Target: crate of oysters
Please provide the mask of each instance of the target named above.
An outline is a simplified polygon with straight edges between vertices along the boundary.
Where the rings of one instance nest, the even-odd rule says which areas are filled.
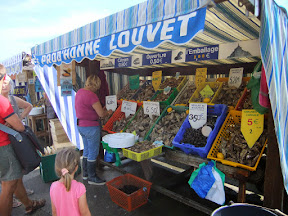
[[[112,116],[113,114],[122,103],[122,100],[117,100],[117,107],[115,111],[108,115],[102,118],[100,118],[101,123],[102,127],[103,127]],[[106,107],[103,108],[106,109]]]
[[[166,91],[166,89],[162,90],[157,90],[157,91],[153,97],[152,96],[151,101],[156,101],[160,103],[160,107],[163,108],[171,104],[178,94],[178,92],[176,88],[170,88],[168,87]]]
[[[129,83],[126,85],[118,92],[117,97],[119,99],[127,100],[131,100],[137,91],[139,89],[130,89]],[[144,81],[142,80],[140,80],[139,85],[140,88],[144,83]]]
[[[172,145],[172,141],[179,130],[182,124],[186,118],[189,112],[189,107],[179,106],[169,106],[164,109],[166,110],[161,113],[161,114],[149,131],[145,138],[146,139],[152,141],[152,142],[157,141],[162,141],[165,147],[172,149],[175,147]]]
[[[253,109],[253,107],[251,95],[251,90],[246,87],[243,92],[243,93],[236,106],[235,105],[235,110],[237,110],[241,111],[243,109]]]
[[[123,131],[125,127],[132,119],[134,115],[130,115],[126,117],[124,112],[121,111],[122,105],[122,103],[116,110],[111,117],[103,127],[102,130],[103,130],[109,133],[116,133],[123,132]],[[142,105],[142,103],[138,103],[135,101],[129,101],[137,103],[137,107],[136,110],[138,110]]]
[[[255,171],[258,165],[267,143],[267,130],[264,123],[264,129],[261,135],[254,145],[250,149],[241,131],[241,122],[242,112],[235,110],[231,110],[227,116],[209,152],[207,158],[218,161],[222,163],[230,166],[243,168],[251,171]]]
[[[179,77],[174,77],[166,78],[162,84],[161,82],[159,89],[163,90],[165,88],[168,86],[170,86],[172,88],[176,88],[179,93],[184,86],[187,81],[187,77],[185,76],[177,76]]]
[[[194,82],[190,81],[189,80],[178,94],[176,98],[174,100],[171,105],[178,106],[189,106],[189,100],[193,94],[196,90],[196,86],[195,86]]]
[[[206,158],[215,138],[217,135],[226,117],[228,108],[226,105],[220,104],[214,105],[207,105],[207,120],[206,124],[201,127],[197,129],[192,128],[189,121],[189,115],[187,116],[178,132],[172,142],[174,146],[181,149],[184,153],[189,154],[196,154],[203,158]],[[209,133],[206,132],[209,131]]]
[[[221,82],[203,82],[199,84],[196,90],[193,94],[189,100],[189,103],[206,103],[213,106],[214,102],[221,93],[221,91],[223,83]]]
[[[134,100],[138,102],[140,102],[147,101],[151,99],[155,93],[155,91],[152,85],[152,81],[151,80],[147,80],[137,91],[132,98]]]
[[[138,162],[151,158],[158,155],[162,153],[162,150],[163,144],[158,142],[153,142],[146,140],[144,141],[135,143],[132,147],[122,149],[123,155],[124,156]]]
[[[238,102],[241,98],[244,92],[246,86],[250,79],[250,77],[244,77],[243,76],[241,85],[237,88],[238,87],[230,86],[228,84],[228,77],[224,77],[226,78],[219,78],[215,81],[217,82],[221,82],[223,83],[221,91],[216,99],[213,103],[218,104],[225,104],[231,108],[232,109],[234,109],[238,103]]]

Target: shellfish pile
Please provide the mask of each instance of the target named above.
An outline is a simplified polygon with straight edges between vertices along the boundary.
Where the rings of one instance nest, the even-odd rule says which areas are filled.
[[[187,115],[186,112],[179,113],[174,110],[172,110],[172,111],[162,118],[154,127],[152,132],[150,136],[152,142],[156,141],[163,141],[163,144],[167,146],[172,146],[172,141],[179,130],[181,126]]]
[[[129,150],[137,153],[141,153],[149,150],[152,149],[156,148],[154,144],[153,146],[153,143],[149,141],[145,140],[145,141],[135,143],[132,147],[126,148]]]
[[[148,115],[144,114],[143,109],[141,109],[136,115],[134,119],[128,126],[128,127],[125,132],[131,133],[134,131],[136,131],[136,134],[139,135],[139,138],[144,138],[144,137],[155,121],[158,117],[153,115],[151,120],[151,118]]]
[[[161,82],[160,89],[164,89],[165,87],[170,86],[171,88],[175,88],[181,83],[184,78],[183,77],[179,77],[177,80],[175,77],[171,77],[171,78],[164,79],[166,80],[162,83]]]
[[[261,156],[260,153],[266,141],[266,135],[265,129],[259,139],[258,139],[251,149],[249,147],[241,131],[241,125],[239,124],[237,125],[231,125],[226,129],[226,133],[229,135],[228,138],[222,137],[220,146],[219,147],[219,152],[223,154],[225,160],[243,164],[251,167],[255,166],[256,163],[259,157]]]
[[[166,101],[170,96],[174,90],[172,88],[168,94],[164,94],[164,91],[161,91],[161,92],[157,94],[156,98],[153,99],[153,101],[157,101],[161,102],[162,101]]]
[[[154,89],[152,85],[147,85],[146,88],[142,89],[140,93],[139,91],[139,93],[135,99],[136,100],[142,101],[146,101],[150,99],[154,94],[155,93]]]
[[[214,102],[216,104],[225,104],[229,106],[233,106],[235,107],[238,101],[242,95],[243,91],[245,87],[242,83],[239,88],[233,87],[229,87],[227,82],[224,82],[221,90],[217,98]]]
[[[247,90],[246,96],[243,102],[241,103],[244,103],[240,105],[237,110],[241,110],[240,111],[243,109],[253,109],[253,106],[251,96],[251,90]]]
[[[121,132],[121,129],[122,131],[127,124],[128,124],[131,119],[132,119],[133,115],[129,115],[126,119],[125,116],[121,119],[119,121],[115,121],[113,124],[113,126],[112,131],[115,132]]]
[[[194,84],[190,84],[192,85],[187,86],[185,90],[178,99],[177,98],[176,104],[188,104],[189,102],[189,100],[195,91],[196,90],[196,86]]]

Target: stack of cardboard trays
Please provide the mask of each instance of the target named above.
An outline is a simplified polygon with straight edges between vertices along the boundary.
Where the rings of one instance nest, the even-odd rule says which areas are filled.
[[[57,150],[62,149],[60,148],[70,147],[74,147],[75,149],[75,146],[70,142],[68,137],[59,119],[50,119],[49,121],[51,134],[53,142],[53,147]]]

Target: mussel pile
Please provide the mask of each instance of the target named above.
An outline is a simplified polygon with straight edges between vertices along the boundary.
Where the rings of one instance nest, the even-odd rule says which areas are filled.
[[[146,101],[150,99],[155,93],[154,89],[152,85],[147,85],[146,88],[142,89],[139,93],[135,99],[136,100],[142,101]]]
[[[163,141],[163,144],[167,146],[172,146],[172,141],[179,130],[181,126],[187,115],[186,112],[179,113],[174,110],[172,110],[172,111],[162,118],[155,126],[150,136],[152,142],[156,141],[155,140],[159,141]]]
[[[129,150],[137,153],[141,153],[145,151],[147,151],[151,149],[154,149],[155,147],[152,142],[146,140],[144,141],[135,143],[132,147],[126,148]]]
[[[129,115],[126,119],[125,116],[121,119],[119,121],[115,121],[113,124],[113,126],[112,131],[115,132],[121,132],[130,120],[132,119],[133,115]]]
[[[144,138],[148,131],[151,127],[157,118],[159,116],[154,116],[153,114],[152,120],[148,115],[144,114],[143,109],[141,109],[134,119],[129,125],[125,132],[131,133],[134,131],[136,131],[136,134],[139,135],[139,138]]]
[[[219,152],[223,154],[225,160],[243,164],[251,167],[255,166],[256,163],[259,157],[261,156],[260,153],[266,141],[267,136],[266,138],[267,131],[264,130],[261,136],[260,137],[253,146],[252,148],[249,148],[245,139],[241,131],[241,125],[240,124],[236,125],[231,125],[226,129],[226,133],[230,136],[227,138],[222,137],[220,146],[219,147]]]
[[[188,104],[189,102],[189,100],[195,91],[196,90],[196,86],[193,84],[192,84],[188,86],[187,87],[180,97],[177,99],[176,104]]]
[[[207,137],[202,134],[202,127],[198,129],[195,129],[191,127],[190,127],[186,129],[186,130],[181,141],[181,143],[187,143],[195,146],[196,147],[203,147],[206,145],[207,141]],[[209,125],[213,129],[216,122],[217,118],[216,116],[207,116],[207,121],[206,125]]]
[[[164,79],[166,80],[162,83],[161,82],[160,89],[164,89],[165,87],[170,86],[171,88],[175,88],[181,83],[184,78],[183,77],[179,77],[177,80],[175,77],[171,77],[171,78]]]
[[[229,106],[233,106],[235,107],[238,101],[242,95],[245,87],[245,85],[241,84],[239,88],[233,87],[229,87],[227,82],[224,82],[221,90],[218,96],[214,102],[212,103],[219,104],[225,104]]]

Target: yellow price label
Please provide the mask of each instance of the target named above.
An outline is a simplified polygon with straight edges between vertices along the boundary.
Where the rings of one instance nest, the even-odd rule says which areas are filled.
[[[155,91],[157,91],[159,89],[162,79],[162,71],[156,71],[152,73],[152,85]]]
[[[202,90],[201,92],[200,90],[200,95],[201,93],[202,97],[207,98],[211,97],[215,94],[214,93],[210,86],[208,85],[206,85]]]
[[[207,77],[207,68],[198,68],[196,69],[195,80],[195,86],[198,87],[200,83],[205,82]]]
[[[253,146],[260,136],[262,134],[264,126],[264,115],[259,113],[255,110],[242,110],[241,127],[241,131],[249,147],[250,148],[254,147]]]

